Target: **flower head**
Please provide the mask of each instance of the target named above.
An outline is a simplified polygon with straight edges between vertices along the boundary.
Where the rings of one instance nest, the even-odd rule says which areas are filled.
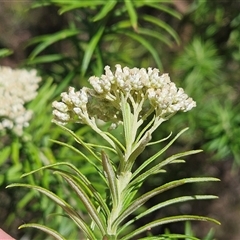
[[[21,135],[24,127],[28,126],[28,123],[32,116],[32,112],[25,109],[24,104],[34,99],[37,94],[36,89],[37,91],[39,81],[42,79],[36,75],[36,70],[27,71],[18,69],[14,70],[8,67],[0,67],[0,103],[1,101],[0,110],[0,131],[6,129],[12,129],[17,135]]]
[[[148,117],[151,113],[155,112],[155,116],[165,118],[179,111],[188,111],[195,107],[196,103],[184,93],[182,88],[178,89],[174,83],[170,81],[168,74],[160,74],[158,69],[133,68],[123,67],[117,63],[115,72],[111,71],[109,66],[105,66],[105,73],[100,77],[93,76],[89,78],[89,81],[93,88],[94,89],[84,88],[79,91],[75,92],[74,88],[70,87],[68,92],[61,93],[62,102],[54,102],[52,106],[56,109],[53,112],[54,120],[62,124],[66,124],[70,121],[76,121],[90,125],[93,119],[98,119],[115,124],[121,123],[123,120],[123,100],[130,104],[133,114],[137,108],[138,114],[138,118]]]

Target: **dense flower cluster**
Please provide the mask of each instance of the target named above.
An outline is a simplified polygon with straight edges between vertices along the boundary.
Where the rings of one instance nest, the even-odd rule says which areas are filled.
[[[23,69],[23,70],[18,69],[14,70],[8,67],[0,67],[0,121],[0,131],[6,129],[10,129],[18,135],[21,135],[24,127],[28,126],[28,123],[32,116],[32,111],[25,109],[24,104],[34,99],[37,94],[36,89],[37,91],[39,81],[42,79],[35,74],[38,73],[34,70],[28,71]]]
[[[61,102],[53,101],[53,109],[54,121],[64,125],[70,121],[77,121],[87,124],[94,119],[100,119],[104,121],[109,121],[113,123],[117,123],[122,122],[123,100],[129,103],[132,109],[141,109],[138,113],[139,118],[150,115],[154,111],[156,116],[166,117],[178,111],[188,111],[195,107],[196,103],[184,93],[183,88],[177,88],[175,84],[171,82],[168,74],[160,74],[158,69],[130,68],[126,67],[122,68],[118,63],[114,73],[111,71],[109,66],[105,66],[105,74],[100,77],[90,77],[89,81],[93,88],[94,89],[84,88],[76,92],[74,88],[70,87],[68,91],[61,94],[62,100]]]

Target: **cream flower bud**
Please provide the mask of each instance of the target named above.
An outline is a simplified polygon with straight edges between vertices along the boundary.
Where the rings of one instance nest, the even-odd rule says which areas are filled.
[[[32,70],[28,71],[24,69],[17,69],[15,70],[8,67],[0,67],[0,102],[3,104],[0,104],[0,130],[10,129],[17,135],[21,136],[23,132],[23,128],[29,125],[29,121],[31,120],[32,116],[32,111],[25,109],[24,104],[32,100],[36,97],[37,93],[38,84],[41,80],[41,78],[37,76],[36,70]]]
[[[145,117],[155,111],[156,117],[162,117],[164,118],[178,111],[189,111],[197,104],[186,94],[182,88],[178,89],[174,83],[172,83],[168,74],[160,74],[159,70],[150,68],[146,69],[130,68],[126,67],[122,68],[120,64],[117,64],[115,72],[111,71],[109,66],[104,67],[106,73],[99,77],[93,76],[88,79],[93,89],[84,88],[75,93],[75,89],[70,87],[68,93],[62,93],[61,95],[63,104],[53,104],[54,108],[62,112],[68,112],[77,115],[77,118],[82,122],[90,121],[89,119],[95,118],[107,122],[111,122],[113,127],[122,122],[123,122],[123,111],[122,100],[127,101],[133,112],[137,110],[138,118]],[[60,117],[55,114],[58,119]]]

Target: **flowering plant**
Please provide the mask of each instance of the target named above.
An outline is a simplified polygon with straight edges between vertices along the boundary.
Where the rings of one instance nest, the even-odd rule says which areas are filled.
[[[1,101],[0,110],[0,131],[4,131],[8,129],[12,130],[16,135],[21,136],[23,132],[23,128],[29,125],[29,121],[31,120],[32,116],[32,111],[25,108],[24,105],[35,98],[37,94],[38,85],[41,79],[37,74],[36,70],[27,71],[26,69],[12,69],[9,67],[0,66],[0,103]]]
[[[141,164],[135,164],[139,156],[147,147],[170,139],[171,135],[156,142],[151,142],[153,132],[165,121],[179,111],[187,112],[197,105],[181,88],[177,88],[175,84],[171,82],[168,74],[159,74],[159,70],[150,68],[146,69],[130,68],[117,65],[114,74],[110,69],[109,65],[105,67],[105,74],[100,77],[90,77],[89,81],[93,88],[84,87],[78,92],[71,86],[68,91],[61,94],[62,100],[53,102],[53,121],[73,136],[77,143],[84,147],[92,156],[92,159],[74,147],[62,142],[61,144],[77,151],[96,169],[107,189],[105,197],[101,195],[98,190],[84,174],[72,164],[67,162],[62,162],[42,167],[41,169],[50,169],[63,178],[75,192],[84,205],[91,220],[91,225],[80,215],[76,209],[52,192],[40,187],[27,184],[13,184],[8,187],[21,186],[35,189],[45,194],[58,204],[83,232],[86,239],[117,239],[128,240],[154,227],[173,222],[192,220],[201,220],[219,223],[211,218],[201,216],[189,215],[168,216],[148,223],[130,232],[129,227],[136,221],[153,212],[170,205],[186,201],[205,199],[213,199],[217,196],[206,195],[182,196],[164,201],[146,210],[137,212],[148,200],[168,190],[188,183],[212,181],[218,181],[218,179],[210,177],[203,177],[187,178],[171,181],[140,195],[139,190],[146,179],[153,175],[159,174],[165,171],[164,167],[169,164],[184,162],[183,157],[200,152],[200,150],[192,150],[182,153],[178,153],[160,161],[159,158],[187,128],[183,130],[172,139],[160,150]],[[105,140],[106,145],[98,145],[85,142],[72,131],[64,126],[69,122],[85,124]],[[25,224],[20,227],[35,227],[43,230],[58,239],[65,239],[61,234],[45,226],[37,224]],[[115,128],[121,128],[123,135],[123,142],[116,138],[113,133]],[[102,127],[102,121],[110,124],[108,131],[104,131]],[[62,166],[68,167],[69,170],[62,170]],[[32,174],[40,169],[24,175]],[[154,239],[153,236],[146,239]]]

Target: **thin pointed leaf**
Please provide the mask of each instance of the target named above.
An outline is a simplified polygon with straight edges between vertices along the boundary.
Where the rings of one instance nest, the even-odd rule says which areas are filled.
[[[92,231],[86,223],[81,217],[70,205],[60,198],[55,194],[48,190],[38,186],[27,184],[11,184],[7,186],[7,188],[16,187],[24,187],[36,190],[46,195],[47,196],[63,209],[66,213],[78,226],[90,239],[95,239],[94,233]]]
[[[180,239],[189,240],[201,240],[201,239],[194,237],[182,234],[174,234],[168,233],[166,234],[162,234],[159,236],[154,236],[143,238],[138,239],[141,240],[176,240]]]
[[[96,48],[103,34],[105,28],[104,24],[103,26],[100,26],[98,30],[90,40],[88,45],[86,49],[85,50],[82,62],[81,69],[81,75],[84,76],[88,67],[94,51]]]
[[[181,134],[182,134],[187,130],[189,129],[187,128],[186,128],[182,130],[166,145],[166,146],[154,155],[151,157],[146,161],[144,161],[144,162],[141,166],[137,168],[135,172],[133,173],[132,178],[133,178],[138,174],[147,166],[163,153],[179,138]]]
[[[2,58],[10,55],[13,54],[13,51],[9,49],[5,48],[1,48],[3,49],[0,49],[0,58]]]
[[[207,221],[215,223],[220,225],[220,222],[212,218],[202,216],[188,215],[181,215],[177,216],[173,216],[160,219],[151,222],[141,227],[121,238],[121,240],[124,240],[133,239],[133,237],[145,231],[154,227],[158,226],[175,222],[184,221]]]
[[[54,230],[43,225],[34,223],[30,223],[32,224],[24,224],[20,226],[19,225],[19,229],[25,228],[29,227],[39,229],[50,235],[56,239],[59,240],[65,240],[65,238],[57,232]]]
[[[141,17],[146,21],[150,22],[162,28],[168,32],[173,38],[177,43],[178,44],[180,44],[180,39],[178,35],[174,29],[163,21],[158,18],[148,15],[147,16],[146,14]]]
[[[64,167],[64,165],[68,167],[74,171],[77,175],[79,178],[78,180],[82,182],[82,183],[89,192],[91,192],[102,208],[105,211],[106,215],[109,215],[109,210],[103,199],[97,190],[93,187],[91,182],[87,179],[85,175],[84,175],[73,165],[67,162],[59,162],[61,163],[56,163],[46,166],[44,166],[36,170],[34,170],[28,173],[23,174],[22,177],[25,177],[29,175],[33,174],[37,172],[45,169],[49,169],[51,170],[65,173],[67,171],[64,171],[60,169],[54,168],[55,167],[63,165]],[[71,174],[70,172],[69,174]]]
[[[138,19],[136,11],[134,7],[133,2],[132,0],[124,0],[126,8],[128,12],[130,19],[131,24],[134,30],[137,32],[138,24]]]
[[[159,203],[136,216],[126,223],[119,229],[118,234],[128,226],[139,219],[155,211],[167,206],[178,203],[190,201],[199,200],[204,200],[215,199],[219,197],[212,195],[196,195],[192,196],[183,196],[175,198]]]
[[[145,5],[149,6],[156,9],[163,11],[175,17],[180,20],[182,18],[182,14],[180,14],[180,13],[165,5],[156,3],[147,3],[146,1]]]
[[[171,156],[165,160],[163,161],[146,171],[142,174],[135,178],[130,184],[130,186],[135,184],[136,183],[144,181],[146,178],[153,174],[155,174],[163,167],[175,161],[176,164],[176,160],[181,160],[178,158],[191,155],[196,154],[202,151],[203,150],[192,150],[185,152],[176,154]],[[179,161],[182,162],[182,161],[183,160]]]
[[[146,39],[135,33],[127,31],[127,30],[120,30],[116,31],[131,38],[137,41],[145,47],[151,54],[156,63],[157,67],[161,70],[163,69],[162,64],[159,57],[157,52],[156,50]]]
[[[101,162],[101,158],[93,151],[91,149],[89,146],[90,145],[86,143],[72,131],[66,127],[57,123],[54,124],[56,124],[61,128],[69,133],[75,140],[75,141],[81,145],[91,154],[100,162]]]
[[[96,0],[92,1],[86,0],[83,0],[79,1],[68,1],[70,2],[64,1],[66,2],[60,1],[54,1],[54,3],[59,4],[62,6],[60,10],[59,9],[59,14],[62,14],[69,11],[79,8],[83,8],[94,7],[100,5],[106,4],[105,0]],[[64,2],[64,6],[63,4]]]
[[[146,145],[148,146],[153,145],[155,145],[162,142],[168,140],[172,135],[172,131],[168,136],[164,138],[154,142],[150,142]]]
[[[126,208],[120,215],[116,220],[114,223],[115,226],[117,226],[122,223],[122,221],[126,219],[129,215],[135,211],[146,202],[153,197],[161,193],[173,188],[189,183],[214,181],[219,181],[219,179],[210,177],[202,177],[198,178],[186,178],[169,182],[148,192],[144,194],[133,202],[132,201],[131,205]]]
[[[56,33],[42,36],[33,38],[29,43],[28,45],[30,45],[34,44],[38,42],[41,42],[32,52],[29,57],[32,60],[40,53],[49,46],[58,41],[63,40],[76,35],[79,34],[79,30],[65,29]]]
[[[81,200],[85,207],[88,213],[96,224],[102,233],[103,235],[106,231],[106,227],[99,213],[90,199],[83,189],[79,185],[72,176],[59,171],[55,172],[55,173],[63,177],[68,183],[76,193]]]
[[[116,206],[118,202],[118,193],[116,177],[115,173],[111,164],[106,154],[102,151],[102,163],[103,167],[108,183],[109,188],[112,196],[113,206]]]
[[[108,2],[104,4],[100,11],[99,10],[98,14],[96,14],[92,20],[93,20],[93,22],[99,21],[99,20],[103,19],[106,15],[110,13],[117,3],[117,1],[115,0],[109,0]]]
[[[34,57],[34,59],[28,59],[24,62],[28,65],[31,65],[44,63],[48,63],[60,61],[67,60],[67,57],[61,54],[52,54],[50,55],[46,55],[42,56]]]
[[[164,35],[160,33],[160,32],[145,28],[139,28],[138,31],[138,33],[144,35],[152,37],[157,39],[170,47],[172,46],[172,44],[170,40]]]

